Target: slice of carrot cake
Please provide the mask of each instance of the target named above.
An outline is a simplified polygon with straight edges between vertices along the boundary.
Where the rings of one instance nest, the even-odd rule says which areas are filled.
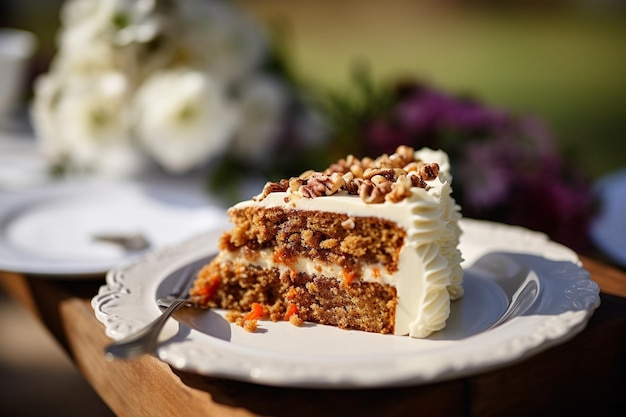
[[[445,327],[450,310],[450,302],[463,295],[461,254],[458,248],[460,211],[451,195],[450,165],[446,153],[425,148],[418,151],[402,145],[391,155],[381,155],[378,159],[346,157],[322,172],[307,171],[300,176],[266,184],[262,193],[253,199],[233,206],[228,212],[233,228],[222,236],[219,243],[219,253],[198,275],[191,294],[206,306],[231,310],[229,317],[249,330],[255,330],[258,319],[288,320],[297,325],[305,321],[351,329],[423,338]]]

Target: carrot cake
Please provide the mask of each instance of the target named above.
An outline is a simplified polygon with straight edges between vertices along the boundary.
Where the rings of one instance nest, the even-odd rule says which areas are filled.
[[[348,156],[321,172],[307,171],[298,177],[267,183],[260,195],[229,208],[228,212],[233,228],[221,236],[218,255],[198,273],[191,295],[204,306],[230,310],[226,316],[252,332],[256,328],[258,319],[287,320],[296,325],[308,322],[378,333],[404,335],[421,338],[444,328],[449,315],[451,301],[463,296],[461,258],[458,247],[460,210],[452,197],[450,166],[447,154],[440,150],[422,149],[417,151],[402,145],[391,155],[382,155],[375,159]]]

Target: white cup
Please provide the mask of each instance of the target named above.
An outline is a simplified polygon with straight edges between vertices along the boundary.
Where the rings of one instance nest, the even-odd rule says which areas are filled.
[[[11,113],[16,107],[22,97],[21,96],[24,90],[24,84],[27,73],[27,65],[35,50],[37,42],[35,36],[30,32],[18,29],[4,28],[0,28],[0,125],[3,125],[11,115]]]

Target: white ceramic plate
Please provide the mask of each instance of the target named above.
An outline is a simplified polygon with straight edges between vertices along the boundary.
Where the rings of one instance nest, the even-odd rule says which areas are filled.
[[[311,324],[296,327],[286,322],[261,321],[257,332],[250,333],[226,321],[221,310],[198,311],[188,310],[169,322],[156,355],[176,368],[197,373],[270,385],[308,387],[347,388],[404,385],[437,381],[479,372],[522,359],[568,339],[583,329],[592,313],[599,304],[599,288],[580,265],[578,258],[571,250],[550,241],[543,235],[519,228],[466,219],[462,221],[463,236],[460,244],[465,258],[464,297],[453,303],[451,317],[445,330],[425,339],[343,330],[327,326]],[[107,336],[119,339],[141,328],[160,313],[155,298],[167,292],[180,269],[210,255],[215,249],[218,234],[204,234],[178,246],[151,254],[135,264],[108,272],[107,282],[92,301],[97,318],[105,324]],[[503,313],[515,292],[528,279],[538,284],[529,304],[509,321],[491,330],[487,330]]]
[[[151,184],[128,182],[101,182],[72,182],[47,185],[22,191],[0,192],[0,269],[25,273],[45,275],[49,277],[77,278],[97,274],[103,274],[113,267],[134,261],[146,254],[124,251],[119,245],[93,240],[95,234],[123,234],[142,233],[151,244],[149,251],[176,244],[196,234],[201,230],[222,229],[227,226],[225,211],[209,205],[199,192],[165,184]]]
[[[591,236],[596,245],[608,256],[625,268],[626,268],[626,170],[621,170],[605,178],[598,183],[596,190],[600,203],[600,212],[591,224]]]

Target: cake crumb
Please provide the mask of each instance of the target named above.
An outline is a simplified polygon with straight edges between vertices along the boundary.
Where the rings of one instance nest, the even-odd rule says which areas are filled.
[[[295,326],[299,327],[303,325],[304,323],[304,321],[296,314],[289,316],[289,323]]]
[[[244,317],[246,316],[242,313],[234,310],[230,310],[225,313],[225,318],[229,323],[233,323],[247,331],[252,333],[256,331],[258,327],[258,319],[249,319]]]
[[[228,310],[225,315],[225,319],[230,323],[236,323],[238,319],[242,319],[243,318],[243,314],[237,311],[233,310]]]
[[[243,320],[243,324],[242,327],[247,331],[252,333],[256,331],[258,327],[258,320],[256,319],[250,319],[246,320]]]
[[[226,311],[225,318],[229,323],[233,323],[249,332],[255,332],[258,328],[258,320],[271,318],[274,322],[275,310],[280,307],[279,305],[269,306],[256,303],[252,303],[250,312],[245,313],[234,309]]]
[[[333,238],[329,238],[329,239],[322,240],[320,243],[320,247],[323,249],[331,249],[337,246],[338,246],[339,243],[337,239]]]

